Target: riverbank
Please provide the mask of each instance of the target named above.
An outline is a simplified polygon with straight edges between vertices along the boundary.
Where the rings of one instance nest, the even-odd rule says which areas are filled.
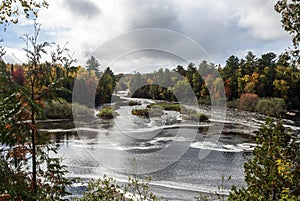
[[[150,103],[156,101],[143,99],[131,99],[142,103],[131,106],[124,104],[116,109],[119,115],[110,120],[99,120],[92,128],[85,125],[74,127],[72,120],[60,120],[43,121],[40,131],[50,134],[58,149],[58,155],[64,157],[64,164],[68,166],[70,171],[68,177],[80,177],[84,179],[98,178],[105,174],[116,179],[121,182],[126,180],[128,175],[135,169],[140,170],[156,170],[153,172],[149,171],[141,176],[151,176],[153,181],[149,184],[152,192],[171,201],[191,200],[200,193],[211,193],[217,190],[222,181],[222,175],[226,178],[233,177],[230,181],[226,183],[225,192],[228,192],[232,185],[239,186],[244,186],[243,164],[250,158],[255,145],[255,135],[259,127],[263,124],[266,116],[250,112],[232,109],[227,109],[226,119],[222,121],[210,118],[208,122],[197,122],[182,120],[178,122],[171,121],[171,119],[178,119],[181,113],[173,111],[167,111],[167,115],[147,119],[131,115],[132,108],[143,108]],[[162,164],[168,157],[164,159],[163,150],[173,143],[190,143],[185,152],[168,166],[157,169],[157,165]],[[223,125],[221,134],[214,133],[215,141],[210,141],[207,137],[207,129]],[[212,112],[210,106],[200,105],[197,110],[208,115]],[[291,120],[285,119],[285,126],[290,127],[298,132],[300,128]],[[195,138],[191,140],[185,136],[185,133],[195,132]],[[155,163],[146,157],[150,154],[156,154]],[[129,162],[128,156],[134,157],[136,162]],[[165,122],[174,122],[169,125]]]
[[[218,119],[209,118],[210,123],[235,124],[238,129],[233,132],[254,135],[260,127],[268,117],[262,114],[230,108],[226,108],[226,118],[221,121]],[[126,107],[131,108],[130,111],[122,115],[127,115],[127,118],[132,116],[131,111],[135,108],[146,108],[149,104],[153,104],[162,103],[162,101],[158,101],[154,100],[122,97],[122,99],[118,99],[118,101],[113,103],[119,107],[115,108]],[[180,113],[173,113],[170,111],[165,111],[171,115],[169,119],[173,119],[173,121],[167,121],[166,116],[162,116],[163,122],[160,123],[160,128],[163,129],[173,127],[178,127],[182,126],[185,127],[189,124],[189,126],[196,126],[189,123],[192,122],[185,121],[180,117]],[[296,111],[291,111],[286,114],[282,120],[286,127],[289,127],[296,131],[300,130],[299,127],[300,116],[300,112]],[[208,105],[190,106],[187,105],[184,107],[192,109],[196,111],[209,117],[211,116],[212,107]],[[82,110],[82,114],[91,113],[96,116],[99,109],[93,110],[89,109],[84,106],[79,105]],[[41,124],[49,122],[49,127],[53,121],[59,121],[59,119],[65,120],[68,119],[72,120],[72,117],[67,118],[66,119],[64,115],[55,120],[51,118],[47,120],[39,120]],[[104,124],[108,124],[114,121],[101,120]],[[160,116],[154,116],[153,120],[157,122],[160,118]],[[130,123],[135,125],[139,120],[139,118],[134,120],[136,121]],[[51,127],[55,127],[57,123],[53,123]],[[99,108],[101,108],[106,105],[111,105],[109,104],[105,104]],[[72,105],[70,102],[69,105],[72,110]],[[115,109],[115,112],[118,112],[118,109]],[[129,104],[134,102],[137,104]],[[77,105],[76,103],[75,107],[78,108]],[[118,119],[121,120],[122,116]],[[40,126],[43,128],[46,126]],[[61,105],[64,107],[64,104]],[[276,120],[276,118],[273,119]]]

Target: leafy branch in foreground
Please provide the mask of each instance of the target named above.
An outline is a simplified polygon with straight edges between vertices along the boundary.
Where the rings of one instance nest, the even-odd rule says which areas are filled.
[[[274,7],[277,12],[281,14],[282,18],[281,20],[284,30],[288,32],[293,38],[292,43],[293,41],[294,49],[292,52],[293,57],[295,58],[299,65],[300,60],[300,56],[299,52],[300,52],[299,48],[300,36],[300,0],[279,0],[275,5]]]
[[[75,180],[66,179],[67,167],[61,164],[61,159],[57,157],[52,157],[51,154],[56,154],[56,147],[49,142],[48,136],[42,135],[39,131],[36,124],[36,118],[43,113],[42,102],[48,98],[50,92],[54,92],[58,84],[61,79],[47,79],[49,75],[44,69],[49,65],[42,63],[43,56],[47,54],[47,49],[51,44],[47,42],[38,43],[38,38],[40,27],[36,22],[33,36],[27,34],[24,39],[26,46],[26,51],[28,59],[24,72],[25,79],[23,84],[17,82],[4,71],[0,73],[0,141],[1,145],[0,160],[0,175],[5,179],[0,181],[0,195],[4,194],[8,200],[61,200],[68,194],[67,189]],[[54,64],[50,66],[51,71],[60,66]],[[0,200],[4,197],[0,196]]]
[[[139,181],[135,178],[128,177],[128,184],[120,185],[115,180],[104,175],[104,177],[97,180],[92,180],[88,183],[88,187],[86,191],[81,198],[76,198],[73,200],[80,201],[91,201],[89,200],[98,201],[133,201],[137,200],[144,201],[159,201],[160,199],[151,192],[150,193],[149,186],[150,178],[146,178],[143,182]]]
[[[271,119],[268,119],[257,135],[256,142],[258,145],[254,150],[254,157],[244,164],[245,172],[245,179],[247,186],[241,189],[233,188],[229,196],[229,201],[240,200],[300,200],[300,145],[296,135],[289,129],[283,126],[282,122],[273,123]]]

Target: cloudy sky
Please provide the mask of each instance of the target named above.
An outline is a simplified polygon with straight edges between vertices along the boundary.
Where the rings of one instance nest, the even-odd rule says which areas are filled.
[[[282,30],[280,22],[280,15],[275,12],[273,8],[275,0],[209,0],[149,0],[145,1],[135,0],[113,0],[109,1],[99,0],[49,0],[49,8],[41,10],[39,14],[38,22],[42,24],[42,28],[40,40],[52,41],[62,45],[68,42],[68,46],[78,60],[78,65],[85,66],[86,61],[91,55],[95,55],[103,67],[110,64],[116,72],[131,72],[138,69],[148,69],[154,66],[171,66],[183,62],[193,62],[197,64],[203,59],[209,58],[211,62],[223,65],[230,55],[236,55],[242,59],[250,49],[257,55],[272,51],[278,54],[291,45],[290,36]],[[31,21],[22,20],[18,25],[10,25],[4,33],[1,29],[1,38],[5,39],[3,45],[7,48],[6,62],[14,62],[17,60],[26,61],[22,50],[24,43],[19,37],[26,33],[32,33],[33,26]],[[187,48],[183,45],[193,41],[200,47],[199,52],[194,48]],[[196,52],[200,57],[185,57],[181,54],[193,54]],[[181,49],[181,52],[175,51]]]

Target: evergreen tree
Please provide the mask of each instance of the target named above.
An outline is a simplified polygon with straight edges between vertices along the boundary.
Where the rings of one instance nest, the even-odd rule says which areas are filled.
[[[93,56],[92,55],[90,59],[88,59],[86,68],[87,68],[88,73],[89,71],[89,76],[91,75],[91,71],[94,71],[96,74],[96,76],[98,71],[99,73],[99,69],[98,68],[100,65],[96,58]]]

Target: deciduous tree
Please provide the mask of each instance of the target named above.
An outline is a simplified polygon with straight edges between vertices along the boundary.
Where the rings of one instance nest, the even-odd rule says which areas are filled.
[[[256,137],[257,146],[254,150],[254,157],[244,165],[245,171],[245,179],[247,186],[240,189],[233,187],[232,191],[229,196],[229,201],[244,200],[288,200],[295,201],[300,199],[300,149],[299,140],[297,143],[297,137],[287,128],[285,128],[281,122],[274,123],[271,119],[268,119],[265,125],[260,130]]]
[[[299,65],[300,59],[299,49],[300,35],[300,0],[278,0],[274,7],[277,12],[281,14],[282,18],[281,20],[283,28],[293,37],[293,40],[292,40],[294,47],[293,55],[295,59],[295,60]]]

